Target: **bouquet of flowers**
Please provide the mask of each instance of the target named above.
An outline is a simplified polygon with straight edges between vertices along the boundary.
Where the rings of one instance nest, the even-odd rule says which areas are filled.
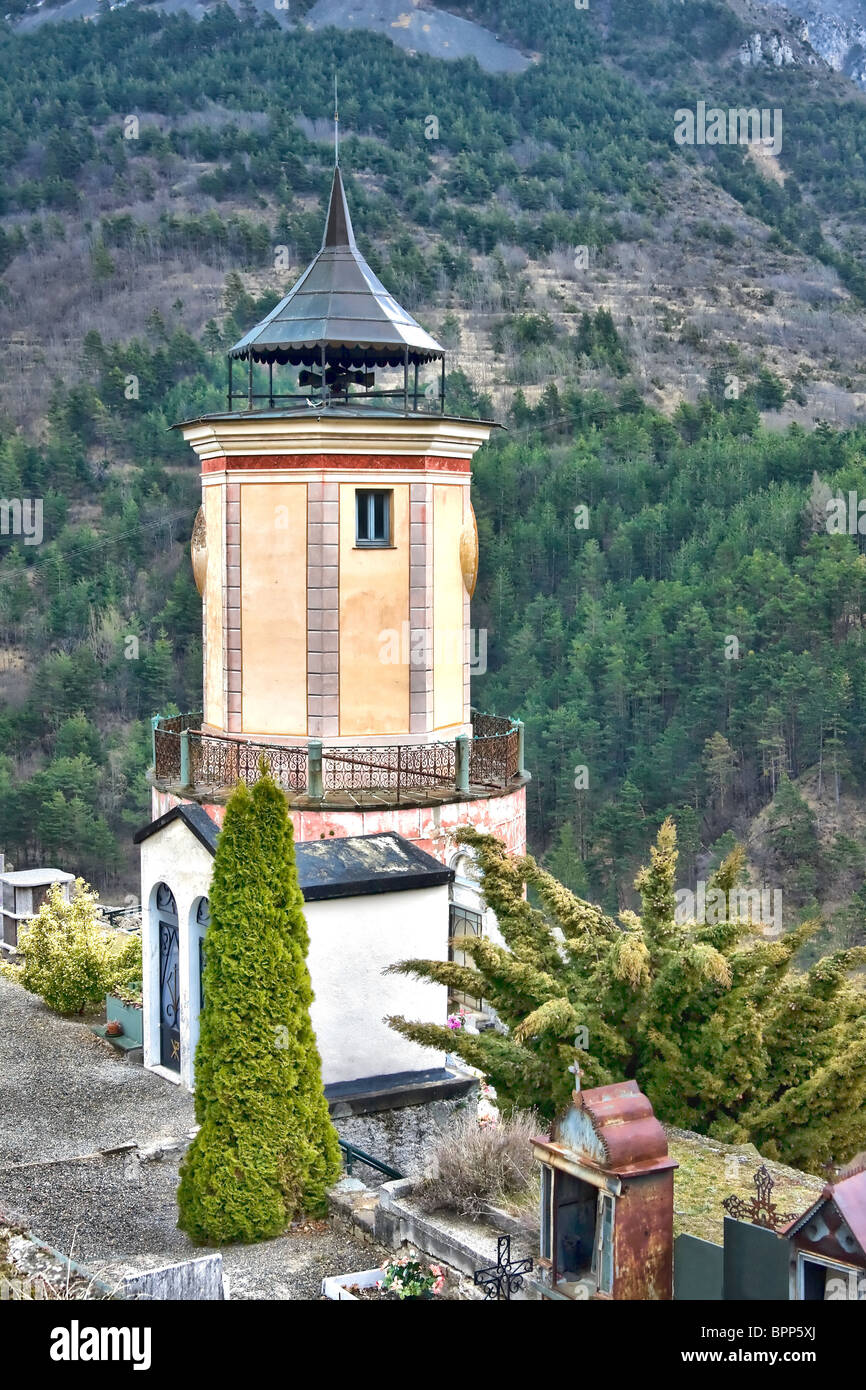
[[[482,1079],[480,1085],[480,1094],[476,1112],[479,1125],[484,1126],[488,1125],[493,1126],[498,1124],[500,1117],[499,1109],[496,1103],[497,1095],[495,1088]]]
[[[439,1294],[443,1289],[445,1282],[445,1276],[441,1267],[437,1265],[426,1267],[414,1256],[406,1256],[399,1259],[386,1261],[383,1265],[384,1279],[378,1283],[380,1288],[393,1293],[400,1299],[428,1299]]]

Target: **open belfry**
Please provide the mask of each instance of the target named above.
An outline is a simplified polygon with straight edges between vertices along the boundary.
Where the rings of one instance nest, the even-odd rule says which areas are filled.
[[[358,250],[337,163],[321,250],[285,298],[229,352],[227,410],[178,425],[201,461],[202,501],[192,536],[193,569],[203,605],[203,708],[197,712],[153,720],[152,821],[135,835],[141,847],[144,966],[144,1061],[173,1079],[193,1086],[213,858],[228,799],[240,782],[255,783],[264,767],[288,798],[310,939],[309,964],[316,998],[311,1011],[327,1086],[345,1094],[414,1095],[413,1086],[454,1088],[443,1054],[402,1038],[383,1021],[390,1014],[444,1023],[449,1003],[446,987],[388,973],[402,956],[463,959],[453,940],[469,933],[498,935],[496,921],[480,894],[472,856],[454,837],[464,824],[496,834],[513,853],[526,852],[523,725],[507,716],[476,713],[469,702],[473,651],[486,650],[486,632],[473,641],[469,610],[478,568],[478,537],[470,498],[471,460],[496,426],[446,414],[445,351],[385,290]]]
[[[525,781],[521,725],[508,718],[472,714],[469,677],[474,650],[469,608],[478,569],[478,538],[470,496],[471,460],[496,426],[445,413],[445,350],[387,293],[362,256],[355,240],[339,166],[335,167],[322,249],[281,303],[230,350],[227,411],[177,425],[202,462],[202,502],[192,541],[194,572],[203,603],[203,709],[201,714],[154,721],[154,815],[160,815],[191,794],[219,823],[226,792],[241,779],[254,780],[261,756],[290,798],[297,841],[394,829],[442,858],[448,832],[466,822],[499,834],[513,852],[525,850]]]

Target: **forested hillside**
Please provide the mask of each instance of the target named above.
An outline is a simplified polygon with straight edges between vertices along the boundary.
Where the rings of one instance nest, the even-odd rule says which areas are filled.
[[[709,397],[665,420],[623,393],[619,399],[550,391],[540,407],[513,411],[514,434],[479,458],[475,474],[485,582],[473,621],[489,623],[500,666],[477,683],[485,707],[522,710],[535,779],[529,797],[536,843],[551,847],[547,861],[562,881],[615,907],[624,903],[652,827],[673,812],[678,825],[683,887],[731,846],[730,827],[747,836],[751,818],[770,801],[775,811],[753,856],[766,884],[785,885],[786,910],[799,916],[820,896],[837,898],[840,881],[853,892],[864,882],[866,841],[855,817],[821,849],[815,819],[789,780],[819,768],[818,806],[836,807],[843,789],[862,785],[866,650],[863,635],[866,565],[859,536],[827,533],[826,497],[863,489],[865,430],[766,431],[753,408],[727,408]]]
[[[789,904],[798,916],[816,896],[836,908],[866,883],[858,816],[837,817],[858,788],[863,759],[862,587],[866,576],[858,536],[826,534],[824,503],[831,492],[863,491],[866,385],[866,98],[800,49],[794,66],[743,68],[736,54],[755,17],[715,0],[614,0],[591,8],[479,0],[454,5],[533,58],[518,77],[408,54],[374,34],[283,32],[273,20],[215,8],[199,22],[130,5],[93,23],[46,25],[31,35],[0,28],[2,181],[0,192],[0,497],[44,499],[43,544],[0,535],[0,846],[18,864],[45,858],[88,874],[110,895],[132,886],[130,831],[145,815],[150,713],[200,704],[200,611],[186,552],[198,489],[194,459],[169,425],[224,401],[224,349],[282,294],[319,245],[330,166],[333,70],[341,72],[342,162],[360,245],[387,286],[451,348],[450,406],[458,412],[493,414],[510,429],[477,458],[475,497],[483,563],[472,623],[489,630],[489,672],[475,682],[475,703],[526,718],[532,771],[530,841],[566,881],[612,903],[627,900],[634,868],[667,810],[677,813],[685,883],[755,818],[753,869],[777,883],[811,814],[833,820]],[[733,146],[677,146],[673,112],[698,102],[782,108],[785,133],[778,159]],[[838,931],[862,930],[849,910]]]

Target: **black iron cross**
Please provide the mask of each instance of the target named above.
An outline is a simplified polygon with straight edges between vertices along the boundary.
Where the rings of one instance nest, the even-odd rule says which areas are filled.
[[[523,1287],[523,1275],[532,1272],[534,1261],[530,1258],[511,1262],[511,1236],[499,1236],[497,1243],[497,1265],[481,1269],[474,1273],[474,1285],[485,1288],[485,1301],[500,1300],[510,1300],[512,1295]]]
[[[773,1230],[794,1220],[796,1214],[788,1213],[780,1213],[771,1198],[775,1182],[764,1164],[757,1169],[753,1179],[757,1194],[748,1201],[736,1195],[729,1196],[721,1203],[729,1215],[737,1219],[749,1221],[753,1224]]]

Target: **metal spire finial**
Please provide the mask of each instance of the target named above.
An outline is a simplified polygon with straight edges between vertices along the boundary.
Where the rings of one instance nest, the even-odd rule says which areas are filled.
[[[334,129],[335,149],[335,167],[339,167],[339,125],[338,102],[338,79],[335,71],[334,78],[334,104],[335,108],[334,115],[335,131]]]

